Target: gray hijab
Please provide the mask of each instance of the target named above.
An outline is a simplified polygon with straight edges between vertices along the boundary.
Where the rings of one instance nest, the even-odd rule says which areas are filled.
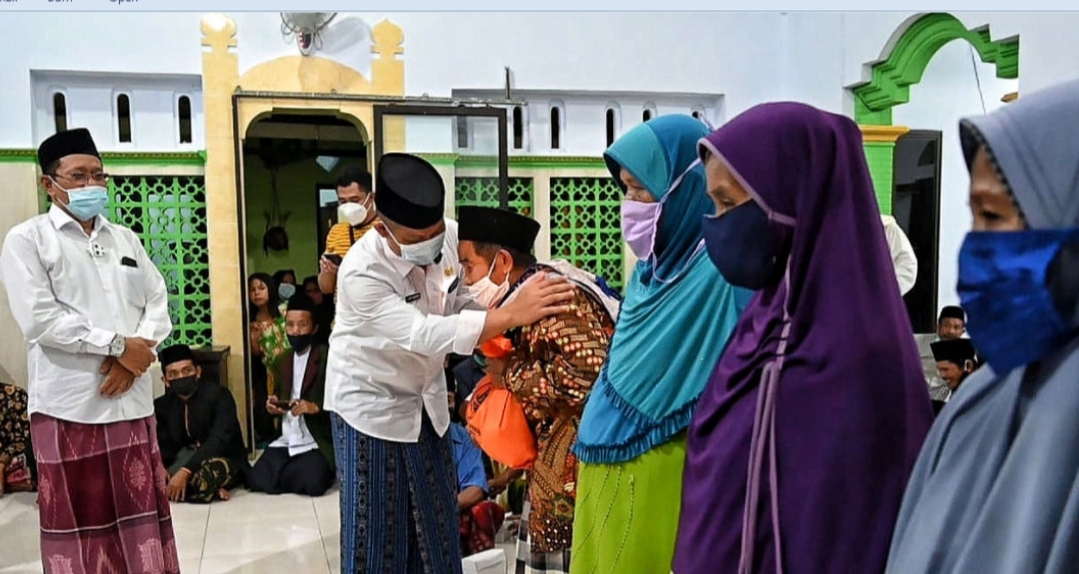
[[[930,432],[909,483],[894,534],[887,569],[888,574],[1071,574],[1079,570],[1079,355],[1079,337],[1041,361],[999,377],[985,367],[969,378],[942,412]],[[985,143],[1031,228],[1079,227],[1079,82],[1070,82],[1027,96],[987,116],[963,121],[960,134],[969,164],[980,144]],[[1058,275],[1059,288],[1079,292],[1079,259],[1065,259],[1063,273]]]

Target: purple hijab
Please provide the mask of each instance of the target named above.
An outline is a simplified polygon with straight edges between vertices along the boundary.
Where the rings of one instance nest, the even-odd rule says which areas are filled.
[[[743,315],[709,381],[690,426],[681,518],[673,569],[676,574],[721,573],[866,574],[883,572],[904,487],[933,417],[917,346],[898,290],[857,126],[849,119],[800,104],[775,102],[750,109],[704,139],[701,147],[723,160],[770,217],[773,232],[783,236],[789,248],[786,277],[778,286],[758,292]]]

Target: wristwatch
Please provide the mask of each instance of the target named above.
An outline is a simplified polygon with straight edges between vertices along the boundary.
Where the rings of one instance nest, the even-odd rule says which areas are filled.
[[[109,355],[113,357],[119,357],[123,355],[126,349],[126,339],[121,335],[117,334],[109,344]]]

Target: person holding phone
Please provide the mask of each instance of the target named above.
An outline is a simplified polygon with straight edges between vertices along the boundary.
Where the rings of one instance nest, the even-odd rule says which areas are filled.
[[[315,340],[318,329],[315,318],[316,305],[305,293],[297,293],[289,300],[285,317],[286,329],[291,348],[276,364],[278,387],[276,395],[269,397],[265,407],[268,414],[281,419],[281,436],[269,445],[250,472],[247,483],[249,490],[271,494],[289,493],[320,497],[333,485],[335,463],[329,415],[323,408],[328,348]]]
[[[378,221],[377,209],[375,205],[371,174],[358,166],[350,166],[344,169],[337,182],[338,212],[338,223],[331,228],[327,235],[325,252],[319,262],[320,271],[318,277],[319,287],[324,294],[336,294],[337,286],[337,273],[343,257],[355,243],[361,239]]]

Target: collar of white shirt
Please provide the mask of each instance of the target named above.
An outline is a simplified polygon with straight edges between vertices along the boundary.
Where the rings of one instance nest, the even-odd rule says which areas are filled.
[[[81,223],[62,209],[57,204],[53,203],[48,212],[48,217],[55,229],[60,230],[69,225],[75,225],[81,229]],[[108,221],[99,215],[95,216],[94,231],[100,231],[107,228]]]

